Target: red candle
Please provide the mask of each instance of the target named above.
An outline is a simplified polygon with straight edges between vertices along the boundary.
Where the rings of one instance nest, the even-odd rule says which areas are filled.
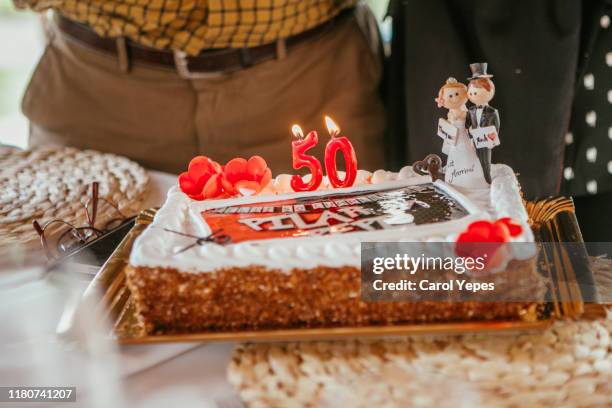
[[[355,181],[357,173],[357,160],[355,151],[349,139],[344,136],[338,136],[340,133],[340,129],[330,117],[325,116],[325,120],[331,139],[328,143],[325,150],[325,163],[327,175],[331,185],[336,188],[341,187],[349,187],[353,185]],[[344,180],[340,179],[337,171],[336,154],[339,150],[344,157],[346,167]]]
[[[310,171],[311,175],[310,181],[306,184],[300,175],[293,175],[290,183],[293,190],[297,192],[302,191],[314,191],[319,187],[322,181],[323,175],[321,164],[318,159],[305,153],[318,144],[318,135],[316,131],[309,132],[305,138],[300,126],[294,125],[292,129],[295,139],[292,143],[293,168],[297,170],[303,167],[307,167]]]

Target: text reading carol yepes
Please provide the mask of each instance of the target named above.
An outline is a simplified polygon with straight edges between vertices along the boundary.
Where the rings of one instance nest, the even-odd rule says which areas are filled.
[[[380,275],[387,271],[408,273],[413,275],[420,271],[438,273],[453,272],[457,274],[462,274],[468,271],[482,272],[486,264],[486,255],[482,257],[438,257],[421,255],[416,257],[405,254],[397,254],[391,257],[376,257],[372,259],[372,272],[376,275]],[[379,279],[372,281],[372,288],[376,291],[450,291],[455,290],[476,292],[483,291],[491,291],[495,289],[494,283],[480,282],[474,282],[458,279],[452,279],[442,282],[438,281],[434,282],[427,279],[423,279],[416,281],[406,279],[390,282]]]
[[[404,279],[394,282],[386,282],[380,279],[372,281],[372,286],[375,291],[451,291],[455,290],[472,292],[489,291],[495,291],[495,284],[492,282],[472,282],[465,280],[456,279],[443,282],[434,282],[424,279],[417,282]]]

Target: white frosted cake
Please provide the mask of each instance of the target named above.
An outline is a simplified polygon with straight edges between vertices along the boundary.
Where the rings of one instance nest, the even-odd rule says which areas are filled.
[[[350,188],[331,189],[324,182],[319,191],[292,193],[286,174],[276,177],[258,194],[245,197],[194,201],[177,187],[170,189],[165,203],[157,213],[153,222],[135,242],[127,271],[127,278],[143,328],[149,333],[160,333],[304,327],[326,327],[478,319],[534,318],[535,308],[532,302],[501,303],[389,302],[364,302],[360,296],[360,254],[362,242],[391,241],[439,241],[452,242],[475,221],[508,218],[523,228],[509,240],[521,242],[533,242],[518,182],[510,166],[493,165],[491,188],[460,192],[442,181],[415,174],[409,166],[396,173],[379,170],[373,173],[359,171],[356,184]],[[531,262],[515,259],[506,266],[519,273],[537,275]]]

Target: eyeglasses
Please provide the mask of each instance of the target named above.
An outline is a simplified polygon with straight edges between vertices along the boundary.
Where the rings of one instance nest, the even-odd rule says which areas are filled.
[[[94,239],[98,238],[122,224],[128,218],[119,209],[117,205],[104,198],[99,196],[99,183],[94,181],[91,185],[91,197],[83,205],[86,214],[87,222],[85,226],[78,227],[69,222],[59,219],[54,219],[47,222],[41,226],[39,222],[34,219],[33,226],[40,237],[41,243],[49,260],[55,260],[63,257],[73,252]],[[108,221],[101,226],[95,226],[99,206],[101,202],[105,203],[115,210],[116,214]],[[49,231],[55,228],[61,229],[56,234],[54,230],[53,236],[58,236],[55,241],[51,240]]]

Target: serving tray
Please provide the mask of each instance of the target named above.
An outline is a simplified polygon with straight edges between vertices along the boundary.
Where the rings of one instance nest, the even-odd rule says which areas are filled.
[[[152,221],[157,209],[149,209],[140,213],[134,226],[101,269],[84,293],[84,300],[97,302],[103,314],[112,324],[111,336],[121,344],[201,341],[205,342],[222,341],[252,342],[259,341],[304,341],[364,337],[380,337],[422,334],[446,334],[486,332],[542,330],[550,326],[556,318],[576,318],[584,312],[583,298],[580,287],[576,283],[579,275],[584,282],[584,275],[590,276],[591,271],[582,264],[578,268],[572,261],[577,257],[569,257],[561,247],[542,251],[540,262],[544,265],[543,270],[549,275],[551,299],[549,315],[536,321],[507,320],[404,324],[377,326],[259,330],[227,332],[220,331],[185,334],[146,335],[139,326],[124,270],[128,262],[133,242]],[[574,213],[573,203],[570,198],[558,197],[525,203],[530,219],[530,223],[537,240],[543,242],[582,242],[582,238]]]

